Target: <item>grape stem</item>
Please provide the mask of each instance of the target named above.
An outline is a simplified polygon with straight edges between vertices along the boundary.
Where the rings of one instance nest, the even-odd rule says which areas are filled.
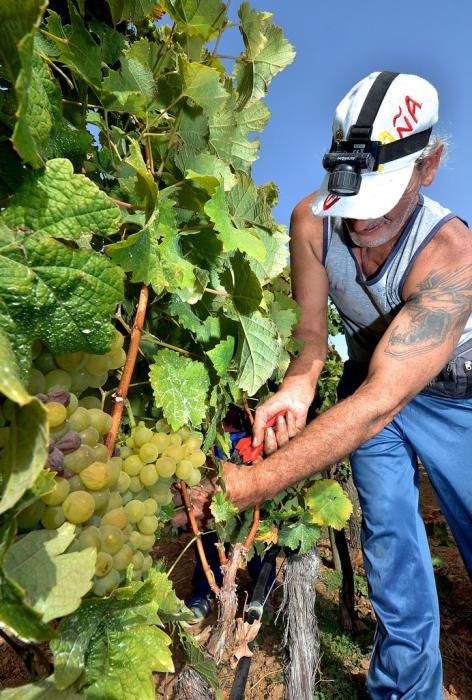
[[[113,453],[117,436],[119,431],[125,402],[135,366],[143,329],[149,297],[149,289],[146,285],[142,285],[140,292],[134,320],[131,332],[130,342],[125,363],[118,388],[113,396],[113,404],[111,412],[112,422],[112,427],[106,437],[105,443],[111,457]]]
[[[220,590],[216,583],[214,575],[208,563],[201,539],[202,534],[199,529],[198,525],[190,498],[187,486],[185,482],[181,480],[180,484],[183,502],[186,508],[187,514],[191,527],[196,539],[196,543],[199,555],[204,572],[211,590],[217,595],[219,594]]]

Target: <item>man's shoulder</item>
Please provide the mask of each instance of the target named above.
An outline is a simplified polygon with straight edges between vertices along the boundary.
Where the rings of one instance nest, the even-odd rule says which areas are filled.
[[[432,238],[419,254],[412,266],[404,287],[404,296],[415,289],[417,284],[421,282],[432,275],[440,274],[445,271],[470,269],[470,274],[472,278],[472,232],[460,218],[453,216],[442,223]]]
[[[312,209],[312,205],[317,195],[317,191],[315,191],[300,200],[295,206],[292,212],[290,225],[291,231],[291,235],[313,235],[322,234],[323,228],[323,218],[314,215]]]

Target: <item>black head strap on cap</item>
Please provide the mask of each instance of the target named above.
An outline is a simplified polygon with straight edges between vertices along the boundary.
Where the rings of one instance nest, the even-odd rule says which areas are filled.
[[[351,127],[348,137],[349,140],[366,140],[370,139],[374,122],[383,100],[393,80],[400,74],[395,72],[383,71],[375,79],[365,99],[358,117],[356,124]]]
[[[381,145],[378,152],[377,165],[389,162],[407,156],[424,149],[428,144],[432,131],[432,127],[428,129],[387,144]]]

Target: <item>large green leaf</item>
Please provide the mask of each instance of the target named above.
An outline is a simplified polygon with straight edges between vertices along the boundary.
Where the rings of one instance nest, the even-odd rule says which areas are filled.
[[[307,491],[305,495],[305,503],[309,511],[309,515],[312,522],[318,525],[327,526],[337,529],[341,529],[345,527],[352,512],[352,504],[339,483],[330,479],[322,479],[315,482]]]
[[[220,81],[220,73],[215,69],[196,62],[191,63],[181,56],[179,63],[179,69],[183,85],[183,93],[192,99],[196,104],[200,106],[207,115],[211,115],[222,109],[228,98],[228,94]]]
[[[62,621],[59,627],[59,638],[52,643],[55,665],[55,681],[59,689],[67,688],[85,673],[85,683],[90,686],[93,697],[108,698],[147,698],[150,686],[145,676],[152,680],[152,670],[167,671],[174,670],[168,648],[172,640],[162,632],[159,636],[146,631],[160,623],[157,614],[169,596],[169,581],[164,573],[151,571],[144,584],[138,583],[116,591],[114,596],[107,599],[97,599],[85,600],[77,611]],[[125,683],[127,692],[115,696],[116,686],[113,676]],[[97,690],[106,679],[106,690]],[[110,663],[114,669],[114,674],[108,674]],[[124,678],[126,663],[129,680]],[[136,683],[135,690],[127,684]],[[155,644],[155,652],[149,648]],[[133,693],[147,693],[140,696]]]
[[[252,270],[249,262],[241,252],[237,251],[231,256],[230,263],[230,267],[225,270],[221,277],[221,281],[225,289],[231,296],[236,310],[242,314],[249,315],[254,311],[258,309],[262,299],[262,289],[256,274]]]
[[[16,406],[12,408],[8,442],[2,451],[0,458],[0,472],[1,490],[0,513],[3,513],[13,507],[33,484],[47,461],[47,453],[48,433],[46,412],[42,403],[36,399],[32,399],[23,406]]]
[[[236,111],[236,101],[233,96],[223,110],[209,116],[209,142],[212,148],[221,159],[230,164],[237,170],[248,172],[251,165],[258,157],[259,143],[258,139],[248,139],[248,133],[255,131],[262,131],[270,115],[269,111],[265,104],[256,102],[250,104],[241,111]]]
[[[235,69],[238,90],[242,103],[258,100],[266,95],[271,81],[275,75],[285,68],[294,60],[295,52],[293,47],[284,36],[282,30],[270,21],[272,14],[265,12],[258,12],[245,2],[239,8],[240,28],[247,51],[242,56]]]
[[[94,700],[102,700],[106,698],[118,700],[124,698],[131,700],[155,700],[155,688],[152,672],[174,672],[172,657],[169,647],[172,641],[170,637],[160,629],[146,625],[140,625],[121,631],[110,630],[107,635],[108,653],[101,664],[95,664],[94,673],[94,682],[87,686],[87,698]],[[92,663],[96,660],[90,655],[88,663]],[[85,678],[89,681],[89,673]]]
[[[255,394],[262,385],[271,375],[277,366],[281,348],[280,342],[277,337],[274,322],[269,318],[262,316],[258,311],[249,316],[239,315],[240,324],[239,355],[240,372],[237,381],[238,387],[251,395]]]
[[[14,84],[21,66],[18,50],[18,45],[23,38],[32,32],[33,28],[38,26],[47,5],[46,0],[22,0],[21,9],[15,0],[3,0],[0,4],[0,25],[2,38],[0,42],[0,62],[10,82]]]
[[[70,614],[79,607],[82,597],[92,588],[92,579],[95,572],[96,550],[91,547],[78,552],[63,554],[75,537],[75,526],[65,522],[58,530],[38,530],[27,534],[11,546],[5,557],[4,568],[9,577],[21,586],[26,592],[29,604],[42,615],[45,622]]]
[[[167,421],[173,430],[177,430],[183,426],[189,424],[195,426],[200,424],[205,415],[209,380],[208,373],[203,363],[181,355],[173,351],[165,349],[157,353],[150,368],[150,381],[154,394],[156,406],[161,407]]]
[[[244,252],[261,261],[265,258],[265,249],[263,244],[252,229],[244,228],[238,229],[233,225],[225,196],[224,187],[222,182],[219,187],[208,201],[204,208],[206,213],[213,223],[226,251],[232,251],[237,250]]]
[[[16,193],[12,196],[8,207],[2,215],[4,222],[12,228],[25,227],[42,234],[67,239],[78,239],[81,234],[90,232],[106,236],[117,232],[121,219],[119,208],[89,179],[83,175],[74,174],[72,164],[67,159],[53,159],[48,162],[44,172],[30,174]]]
[[[114,109],[118,111],[130,111],[141,114],[151,107],[157,95],[156,79],[154,74],[159,52],[158,45],[144,38],[133,43],[120,57],[121,71],[110,70],[102,85],[102,90],[109,95],[105,101],[108,109]]]
[[[199,35],[207,40],[210,39],[218,34],[225,20],[225,4],[220,0],[163,0],[161,4],[176,23],[178,30],[184,32],[190,36]]]
[[[42,238],[37,234],[17,233],[12,240],[12,244],[0,249],[0,326],[8,336],[13,347],[17,347],[15,333],[23,328],[27,330],[31,338],[39,337],[56,354],[72,351],[82,350],[93,353],[103,353],[109,349],[113,335],[113,328],[108,321],[122,298],[123,290],[122,273],[118,268],[98,253],[76,250],[50,238]]]

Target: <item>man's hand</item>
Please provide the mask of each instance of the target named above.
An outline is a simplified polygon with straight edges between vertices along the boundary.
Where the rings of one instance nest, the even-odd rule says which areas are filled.
[[[285,444],[305,427],[308,410],[313,398],[313,392],[307,384],[303,383],[292,383],[289,387],[280,389],[274,396],[257,408],[253,428],[253,446],[264,444],[264,452],[268,456]],[[267,423],[275,418],[275,426],[267,428]]]
[[[205,478],[196,486],[192,487],[189,491],[190,498],[195,516],[198,522],[205,523],[208,518],[212,516],[209,508],[213,493],[217,490],[216,479],[211,479]],[[176,507],[182,507],[172,518],[171,522],[174,527],[183,528],[188,524],[188,517],[185,509],[180,491],[177,491],[174,495],[173,502]]]

